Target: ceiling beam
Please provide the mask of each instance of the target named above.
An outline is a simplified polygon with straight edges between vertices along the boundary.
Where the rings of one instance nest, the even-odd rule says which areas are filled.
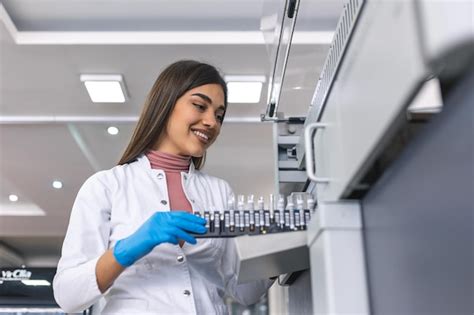
[[[97,172],[103,169],[98,161],[83,138],[80,132],[76,126],[72,124],[67,124],[68,129],[75,142],[80,149],[84,156],[87,160],[96,173]]]
[[[97,31],[87,32],[59,32],[55,31],[47,32],[33,32],[17,31],[14,39],[17,45],[264,45],[265,41],[262,32],[258,31],[160,31],[142,31],[134,32],[130,31],[110,32]],[[309,31],[307,32],[295,32],[292,42],[292,44],[316,44],[327,45],[331,43],[334,32],[318,31]]]
[[[263,31],[81,31],[19,31],[1,2],[0,5],[0,19],[5,23],[6,27],[16,44],[21,45],[256,45],[273,44],[265,42]],[[296,31],[293,36],[292,44],[316,44],[327,45],[332,42],[334,32],[330,31]]]

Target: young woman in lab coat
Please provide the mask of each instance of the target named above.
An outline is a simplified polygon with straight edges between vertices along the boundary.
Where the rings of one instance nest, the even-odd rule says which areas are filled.
[[[94,304],[93,313],[106,314],[228,314],[223,296],[228,295],[243,305],[255,303],[266,291],[273,281],[265,280],[239,285],[235,275],[237,258],[233,243],[225,239],[196,239],[188,233],[205,233],[204,220],[190,213],[195,210],[224,209],[232,190],[226,181],[198,171],[203,166],[206,151],[219,135],[227,107],[227,93],[226,84],[216,69],[210,65],[194,61],[180,61],[171,65],[160,74],[149,94],[130,142],[118,165],[111,169],[94,174],[83,184],[75,200],[56,275],[53,283],[56,302],[67,312],[81,312]]]

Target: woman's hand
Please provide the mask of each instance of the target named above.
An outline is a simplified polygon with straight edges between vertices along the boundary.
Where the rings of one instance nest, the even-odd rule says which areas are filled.
[[[113,254],[118,263],[126,268],[131,265],[136,261],[146,255],[156,246],[163,243],[167,243],[178,244],[179,240],[182,240],[192,244],[196,244],[196,239],[185,232],[189,232],[202,234],[206,232],[205,219],[183,211],[175,211],[171,212],[155,212],[138,230],[128,237],[117,242],[113,250]]]

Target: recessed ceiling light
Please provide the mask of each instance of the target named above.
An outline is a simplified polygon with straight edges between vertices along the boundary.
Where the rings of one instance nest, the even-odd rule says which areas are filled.
[[[22,283],[29,286],[50,286],[51,284],[50,282],[46,280],[35,279],[31,279],[29,280],[21,280]]]
[[[228,94],[228,103],[259,103],[261,95],[262,86],[265,81],[265,76],[225,76],[225,81],[227,82]]]
[[[59,181],[55,180],[54,182],[53,180],[52,186],[56,189],[61,189],[63,185],[61,181]]]
[[[23,202],[21,203],[16,202],[14,203],[10,203],[0,204],[0,216],[44,216],[46,213],[40,208],[37,205]]]
[[[15,202],[18,201],[18,196],[13,194],[11,194],[10,196],[9,194],[9,199],[11,202]]]
[[[297,86],[292,89],[296,90],[300,90],[303,88],[301,86]]]
[[[109,128],[108,126],[107,132],[111,135],[117,135],[119,133],[119,129],[117,127],[111,126]]]
[[[122,75],[92,75],[84,74],[80,76],[81,83],[83,81],[91,99],[95,103],[124,103],[126,99],[126,92],[125,85],[123,80]]]

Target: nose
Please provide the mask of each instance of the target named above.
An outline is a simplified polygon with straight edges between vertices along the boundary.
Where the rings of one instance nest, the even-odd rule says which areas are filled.
[[[209,112],[205,114],[203,118],[203,123],[206,127],[211,128],[216,128],[216,127],[218,124],[217,117],[216,119],[215,114],[211,111],[207,111]]]

